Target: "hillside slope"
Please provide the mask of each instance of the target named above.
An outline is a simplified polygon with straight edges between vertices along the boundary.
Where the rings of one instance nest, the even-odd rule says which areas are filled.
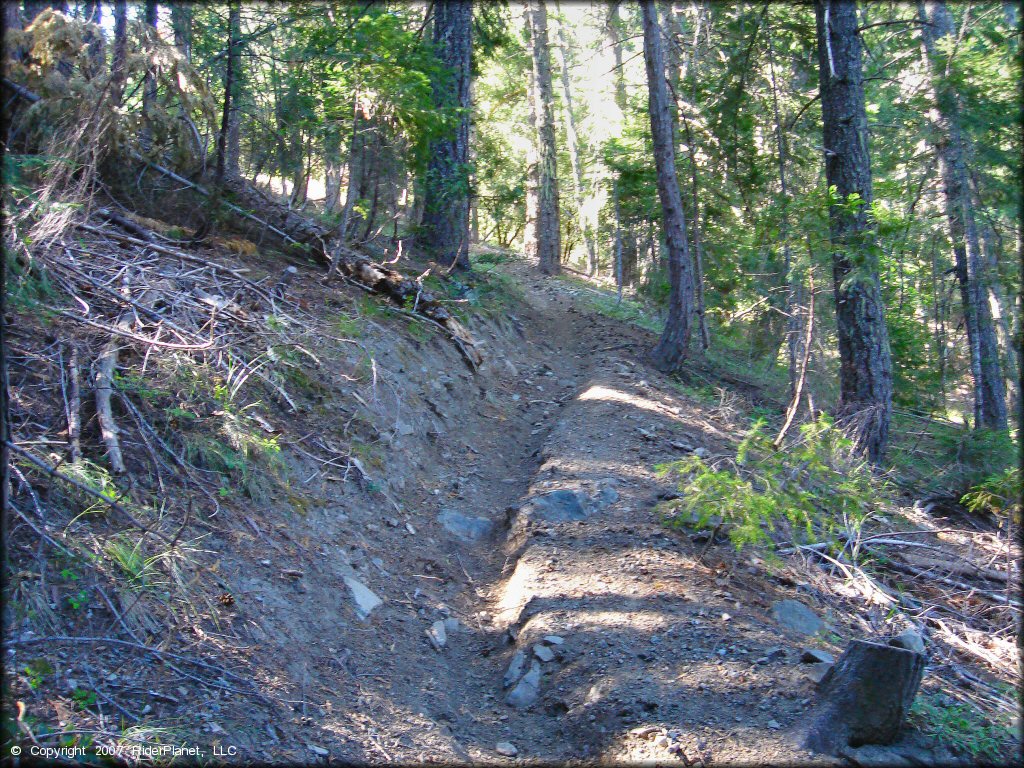
[[[852,637],[887,638],[913,625],[897,611],[885,615],[848,584],[796,555],[771,562],[699,531],[665,528],[653,507],[676,490],[654,467],[685,455],[728,456],[746,431],[748,402],[732,391],[710,402],[644,364],[651,334],[594,311],[590,288],[536,276],[534,265],[503,255],[477,253],[477,275],[447,288],[484,358],[476,372],[438,328],[344,283],[325,285],[307,264],[278,291],[281,262],[239,240],[222,240],[207,252],[127,239],[122,228],[96,223],[41,258],[56,288],[37,283],[15,303],[12,373],[16,414],[18,518],[13,527],[7,617],[12,698],[24,704],[10,735],[25,745],[78,738],[130,750],[160,742],[235,760],[396,762],[605,759],[677,761],[685,764],[822,762],[798,744],[815,696],[812,665],[800,661],[810,648],[837,655]],[[109,441],[97,423],[88,387],[117,345],[113,408],[127,471],[119,477],[109,472]],[[887,757],[930,762],[957,758],[916,730]],[[951,551],[997,551],[995,537],[967,529],[958,538],[921,538]],[[824,621],[822,632],[805,636],[782,616],[785,600],[798,600]],[[101,500],[48,475],[41,466],[106,493]],[[966,673],[986,695],[998,682],[991,669]],[[65,447],[77,439],[83,456],[78,465],[65,461]],[[85,311],[57,298],[63,288],[89,303]],[[83,415],[79,432],[68,432],[71,405]],[[995,642],[987,651],[999,662],[1013,650]],[[921,517],[923,528],[963,527]]]

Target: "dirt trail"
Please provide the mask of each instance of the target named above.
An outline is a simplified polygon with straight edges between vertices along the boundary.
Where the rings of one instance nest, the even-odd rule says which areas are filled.
[[[472,330],[484,344],[487,363],[476,377],[469,376],[449,344],[383,360],[411,383],[394,398],[405,406],[396,417],[389,464],[371,474],[386,476],[389,493],[367,507],[351,482],[323,488],[323,505],[311,505],[305,516],[265,520],[255,543],[272,547],[256,566],[251,548],[224,548],[222,574],[226,584],[259,603],[239,607],[231,622],[264,689],[285,703],[284,713],[235,704],[205,704],[200,715],[247,759],[372,761],[655,760],[686,764],[823,762],[795,745],[814,686],[799,658],[803,646],[838,649],[812,637],[785,634],[770,615],[773,600],[799,597],[803,587],[770,575],[758,558],[737,557],[729,544],[710,546],[705,564],[697,561],[704,544],[660,525],[651,508],[670,488],[652,468],[694,450],[724,452],[743,425],[688,398],[643,361],[653,339],[637,329],[588,310],[579,290],[562,281],[539,278],[527,263],[502,266],[522,288],[525,305],[503,319],[477,322]],[[274,576],[277,570],[302,574],[291,580]],[[443,358],[421,366],[427,354]]]

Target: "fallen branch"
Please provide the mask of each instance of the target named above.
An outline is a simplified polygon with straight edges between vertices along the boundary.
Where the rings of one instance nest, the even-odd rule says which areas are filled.
[[[95,497],[123,515],[134,525],[145,533],[151,533],[169,544],[171,540],[151,526],[147,526],[137,519],[132,512],[118,502],[110,498],[103,493],[79,481],[60,472],[54,467],[41,460],[28,451],[11,441],[6,441],[7,448],[25,457],[31,463],[51,476],[68,483],[78,489]]]
[[[976,586],[960,581],[946,577],[900,562],[889,560],[883,567],[899,571],[910,575],[929,580],[967,591],[971,593],[1017,609],[1023,609],[1024,605],[1019,601],[993,591],[981,589]]]
[[[119,431],[112,412],[111,399],[113,388],[113,379],[118,363],[119,347],[112,338],[105,346],[96,364],[95,389],[96,409],[102,437],[107,446],[108,456],[114,474],[124,474],[126,470],[121,451],[118,436]],[[124,322],[119,319],[117,323],[118,327],[122,327]]]

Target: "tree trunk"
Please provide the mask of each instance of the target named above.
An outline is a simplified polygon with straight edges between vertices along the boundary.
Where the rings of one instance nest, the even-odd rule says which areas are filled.
[[[767,29],[767,41],[769,57],[769,68],[774,124],[777,147],[777,162],[780,196],[780,229],[779,236],[782,243],[785,273],[787,285],[786,303],[787,323],[787,345],[789,368],[790,400],[799,406],[799,397],[797,393],[797,370],[799,323],[797,301],[798,286],[796,273],[793,265],[789,239],[788,188],[786,174],[786,159],[787,155],[786,138],[783,131],[779,107],[775,69],[775,56],[770,24]],[[811,322],[809,309],[806,322]]]
[[[1004,383],[1000,364],[998,343],[988,297],[985,263],[980,244],[974,206],[969,184],[965,142],[960,123],[960,107],[957,94],[945,77],[945,54],[940,51],[941,41],[952,38],[955,31],[951,15],[942,0],[926,3],[918,1],[925,57],[929,66],[935,102],[931,115],[937,129],[936,146],[942,174],[946,213],[952,243],[966,326],[974,391],[974,407],[975,427],[1006,430],[1008,425]]]
[[[347,185],[345,202],[339,227],[339,236],[346,240],[361,220],[355,206],[360,197],[364,174],[366,134],[367,129],[357,97],[353,106],[352,133],[349,146],[349,157],[347,167]]]
[[[898,738],[904,721],[920,685],[926,660],[923,654],[891,645],[854,640],[819,684],[819,703],[806,738],[806,746],[816,751],[834,754],[866,744],[891,744]]]
[[[157,98],[157,84],[154,66],[150,66],[146,70],[143,87],[142,110],[142,125],[140,133],[140,145],[144,153],[151,149],[153,135],[151,117]],[[144,24],[151,29],[150,34],[155,38],[157,34],[158,10],[158,3],[154,0],[146,0],[144,8]]]
[[[462,269],[469,269],[469,195],[468,162],[471,58],[472,7],[470,0],[438,0],[434,4],[434,44],[442,63],[451,76],[435,79],[433,86],[434,103],[439,111],[462,110],[453,135],[433,142],[426,180],[426,197],[423,224],[422,246],[441,263]]]
[[[341,177],[342,173],[341,152],[341,139],[340,126],[332,121],[325,126],[323,137],[323,148],[325,172],[325,193],[324,210],[326,214],[332,214],[337,210],[340,200]]]
[[[176,2],[171,5],[171,21],[175,46],[186,60],[191,62],[192,34],[192,21],[193,9],[190,3]]]
[[[829,212],[834,286],[840,361],[840,392],[839,414],[849,427],[856,427],[855,443],[872,463],[878,464],[885,453],[892,407],[892,366],[877,264],[875,236],[867,216],[872,197],[871,177],[861,64],[861,44],[857,30],[856,4],[849,0],[816,0],[816,13],[826,177],[828,185],[836,189],[837,198]]]
[[[641,4],[643,20],[644,49],[649,95],[649,109],[658,189],[667,244],[670,288],[668,316],[661,339],[650,355],[657,369],[667,372],[678,369],[686,356],[689,341],[691,306],[693,291],[692,267],[688,251],[685,219],[676,171],[671,116],[665,77],[666,72],[661,37],[654,0],[645,0]]]
[[[222,117],[218,140],[215,183],[215,187],[222,188],[225,178],[234,179],[238,177],[237,153],[231,158],[229,134],[232,130],[232,115],[236,108],[234,104],[236,88],[235,83],[238,62],[236,49],[240,22],[240,0],[234,0],[229,6],[228,32],[227,47],[228,53],[224,81],[224,97]]]
[[[537,150],[536,186],[533,190],[536,200],[536,223],[533,232],[535,239],[527,241],[527,252],[538,259],[541,272],[550,276],[560,271],[560,242],[559,201],[554,121],[553,116],[553,93],[545,0],[528,0],[524,4],[529,45],[533,67],[532,87],[534,108],[530,114]]]
[[[568,48],[564,34],[563,25],[559,23],[557,29],[557,45],[555,49],[559,61],[566,127],[567,143],[575,182],[574,189],[578,220],[587,252],[587,274],[594,275],[597,271],[597,254],[595,241],[585,211],[584,180],[573,101],[567,54]]]
[[[116,108],[121,106],[126,78],[127,40],[127,0],[115,0],[113,9],[114,27],[114,38],[111,69],[111,104]]]
[[[225,80],[226,86],[231,88],[230,99],[225,95],[226,113],[226,126],[225,173],[234,179],[240,176],[240,117],[239,104],[242,91],[241,45],[239,41],[241,34],[241,10],[240,1],[236,0],[229,5],[229,44],[226,68],[228,73]]]

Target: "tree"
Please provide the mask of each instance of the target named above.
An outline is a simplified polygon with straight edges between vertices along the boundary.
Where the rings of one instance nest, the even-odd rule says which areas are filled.
[[[121,106],[127,73],[126,69],[127,57],[127,0],[115,0],[113,9],[114,27],[114,37],[111,70],[111,98],[112,104],[115,108]]]
[[[559,200],[553,107],[553,93],[545,0],[526,0],[524,7],[527,37],[532,63],[532,75],[530,79],[530,122],[533,132],[536,154],[528,170],[529,179],[525,244],[528,255],[537,258],[542,273],[552,275],[560,271],[560,243]]]
[[[573,171],[574,191],[579,226],[582,231],[588,257],[587,270],[590,275],[596,274],[598,268],[596,246],[584,207],[584,179],[572,93],[568,55],[569,47],[566,42],[563,25],[560,21],[557,27],[557,38],[556,53],[559,62],[564,106],[566,135],[569,154]]]
[[[985,258],[982,252],[967,168],[965,141],[961,125],[959,97],[945,76],[945,60],[954,41],[953,18],[942,0],[933,0],[926,4],[919,0],[918,12],[922,27],[923,48],[929,69],[935,104],[931,111],[936,130],[935,144],[941,170],[946,213],[963,308],[969,348],[971,377],[973,381],[975,426],[1001,430],[1007,429],[1007,409],[995,327],[988,299]]]
[[[649,110],[659,197],[661,202],[663,226],[667,243],[670,290],[667,319],[660,341],[651,354],[652,361],[659,370],[672,371],[677,369],[686,357],[690,332],[690,320],[693,289],[692,267],[687,244],[686,223],[676,171],[671,112],[666,81],[666,71],[659,24],[654,0],[645,0],[641,4],[643,23],[644,54],[649,92]]]
[[[229,5],[227,49],[228,53],[224,79],[224,94],[222,118],[218,138],[216,166],[216,186],[220,187],[226,178],[236,178],[239,173],[238,116],[237,102],[238,90],[236,83],[239,63],[238,40],[240,33],[240,0],[234,0]]]
[[[840,361],[840,414],[851,426],[856,423],[856,444],[872,463],[880,463],[886,447],[892,408],[892,365],[878,270],[877,244],[868,211],[872,201],[871,173],[861,64],[862,48],[858,28],[856,4],[850,0],[816,0],[820,95],[822,110],[826,177],[830,190],[829,220]]]
[[[157,83],[154,65],[150,65],[146,70],[143,88],[142,111],[142,127],[140,135],[140,144],[145,152],[150,150],[153,138],[151,121],[157,98]],[[154,0],[146,0],[144,7],[144,23],[148,28],[147,32],[152,35],[154,45],[157,37],[158,9],[158,3]]]
[[[469,268],[469,214],[468,161],[471,61],[472,5],[468,0],[438,0],[434,6],[434,43],[444,71],[434,78],[433,95],[438,110],[456,111],[456,124],[451,135],[435,140],[431,146],[431,155],[426,178],[426,198],[423,223],[423,246],[443,262],[464,270]]]

